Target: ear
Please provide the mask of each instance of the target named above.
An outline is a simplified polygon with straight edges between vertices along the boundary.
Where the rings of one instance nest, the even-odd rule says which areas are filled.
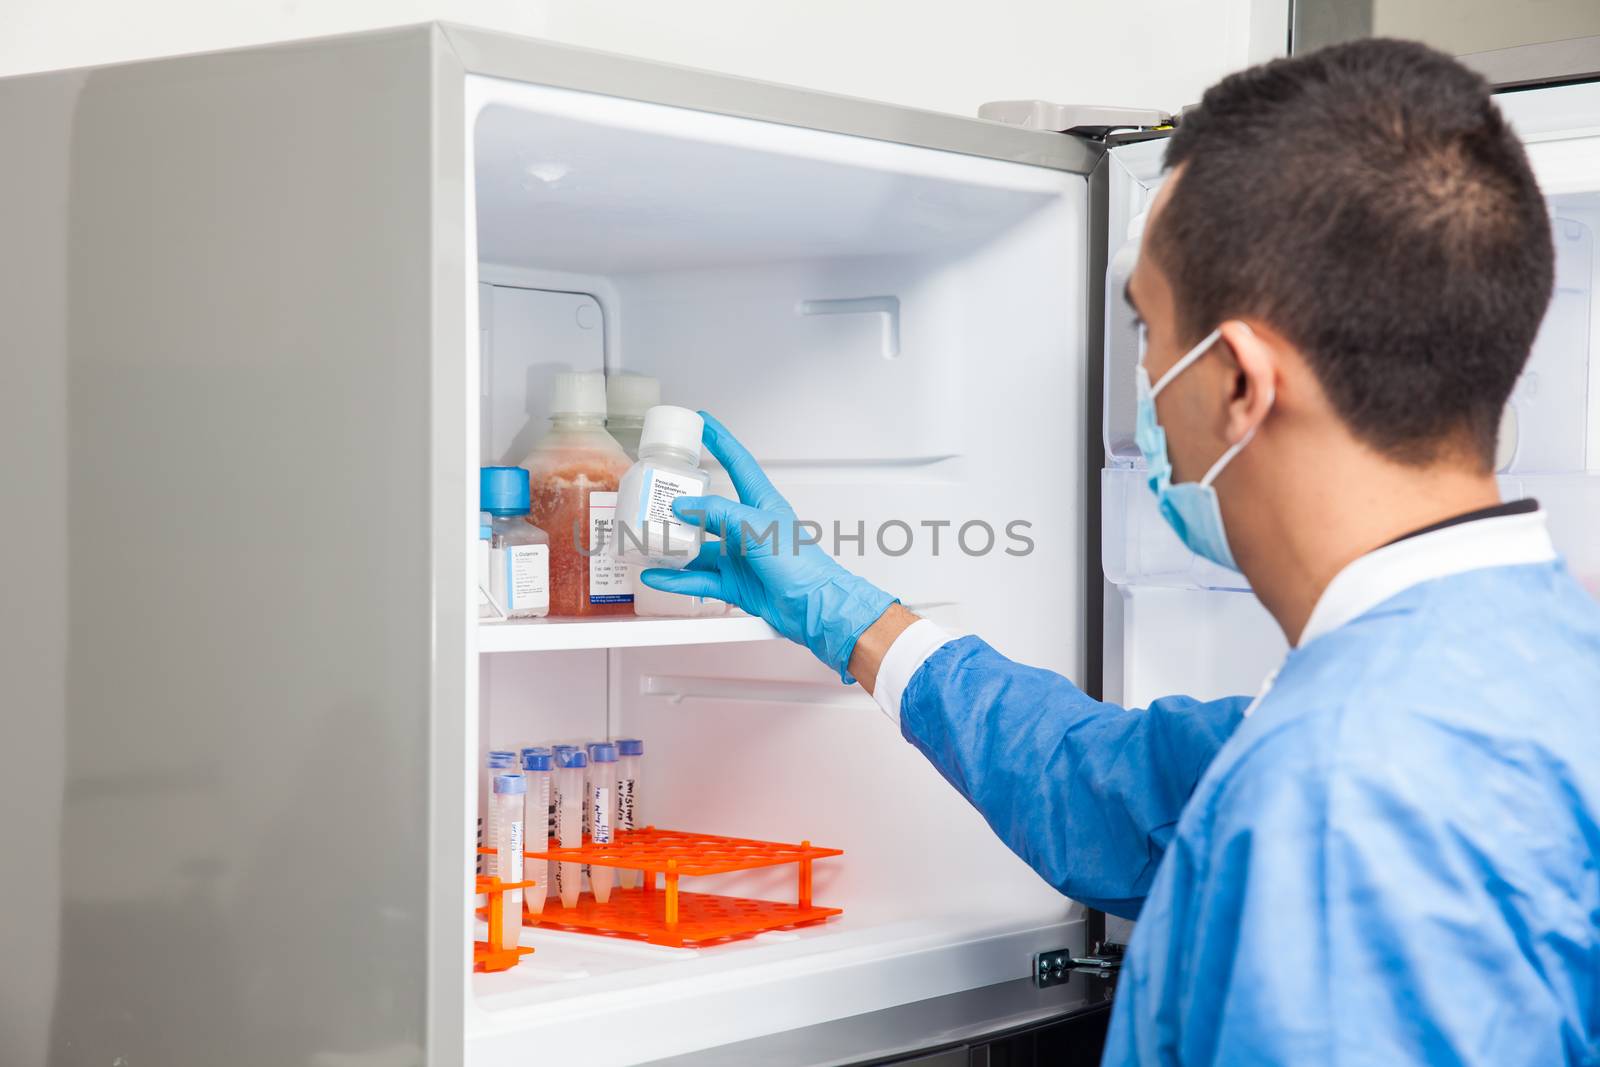
[[[1280,371],[1280,356],[1267,337],[1240,320],[1230,320],[1220,326],[1221,336],[1234,361],[1232,391],[1228,402],[1224,435],[1229,444],[1234,444],[1259,427],[1273,405]]]

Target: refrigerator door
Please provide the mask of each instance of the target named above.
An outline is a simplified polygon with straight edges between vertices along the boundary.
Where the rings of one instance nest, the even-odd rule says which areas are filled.
[[[1180,692],[1203,698],[1254,692],[1287,650],[1275,623],[1250,593],[1246,578],[1201,558],[1184,546],[1162,518],[1146,482],[1146,470],[1135,441],[1135,369],[1142,354],[1134,315],[1123,294],[1134,265],[1145,218],[1163,178],[1164,137],[1112,148],[1107,152],[1106,275],[1102,297],[1104,310],[1103,435],[1105,465],[1101,473],[1101,563],[1107,586],[1104,615],[1104,699],[1140,707],[1159,697]]]
[[[1248,592],[1248,581],[1196,557],[1179,542],[1159,517],[1134,440],[1133,371],[1140,341],[1121,291],[1132,264],[1142,217],[1161,181],[1161,140],[1114,148],[1108,152],[1108,270],[1104,295],[1106,312],[1102,555],[1105,577],[1116,594],[1107,596],[1105,643],[1106,698],[1137,706],[1175,691],[1205,697],[1254,692],[1286,650],[1275,624]],[[1596,292],[1600,271],[1600,81],[1532,87],[1516,75],[1517,90],[1501,92],[1498,102],[1524,139],[1536,175],[1549,200],[1557,254],[1556,287],[1545,321],[1503,420],[1499,470],[1503,498],[1535,497],[1545,507],[1556,544],[1579,579],[1600,596],[1600,437],[1600,374],[1594,364],[1600,305]]]
[[[1535,497],[1547,511],[1552,537],[1572,572],[1593,594],[1600,591],[1600,447],[1600,368],[1595,353],[1600,343],[1600,191],[1600,81],[1503,91],[1498,102],[1524,141],[1535,173],[1550,205],[1556,255],[1555,290],[1523,376],[1514,390],[1502,428],[1499,473],[1504,498]],[[1600,65],[1600,39],[1591,39],[1590,63]]]
[[[434,368],[429,31],[417,29],[0,81],[0,134],[18,148],[0,174],[0,321],[7,323],[0,403],[7,521],[0,532],[8,567],[0,720],[0,844],[0,1064],[417,1064],[448,1023],[428,1014],[429,770],[436,685],[459,697],[462,679],[435,634],[464,632],[467,598],[435,603],[429,503],[437,493],[465,491],[429,466],[430,405],[465,406]],[[465,563],[466,529],[446,554]]]

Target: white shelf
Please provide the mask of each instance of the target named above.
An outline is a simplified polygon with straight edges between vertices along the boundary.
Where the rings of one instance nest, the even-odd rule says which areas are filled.
[[[646,618],[617,616],[588,619],[574,618],[481,622],[478,628],[478,650],[480,654],[675,645],[692,645],[774,640],[780,636],[762,619],[741,614],[707,618]]]

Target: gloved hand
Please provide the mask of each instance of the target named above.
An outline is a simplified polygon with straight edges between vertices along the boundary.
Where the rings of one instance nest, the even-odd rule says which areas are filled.
[[[701,527],[723,540],[706,542],[684,570],[653,568],[642,571],[642,580],[654,589],[694,596],[709,596],[731,603],[763,619],[788,638],[809,648],[823,663],[838,671],[844,683],[853,682],[846,669],[857,638],[897,600],[839,565],[815,544],[803,544],[793,508],[775,489],[754,458],[716,419],[702,411],[704,445],[727,471],[741,502],[734,502],[720,496],[680,497],[673,504],[675,515],[688,524]]]

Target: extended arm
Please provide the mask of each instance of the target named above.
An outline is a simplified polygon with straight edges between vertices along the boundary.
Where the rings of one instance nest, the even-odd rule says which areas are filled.
[[[902,732],[981,813],[1007,845],[1061,892],[1117,915],[1135,915],[1188,796],[1219,746],[1237,725],[1247,701],[1238,697],[1206,704],[1182,697],[1164,699],[1143,712],[1093,700],[1063,677],[1012,662],[975,638],[952,639],[794,534],[795,514],[746,450],[713,418],[706,416],[705,443],[728,471],[741,501],[710,497],[680,499],[674,506],[679,516],[719,536],[683,571],[646,570],[642,579],[655,588],[731,601],[810,649],[846,680],[859,680],[902,725]]]
[[[849,670],[901,723],[902,732],[973,805],[1008,846],[1051,884],[1073,898],[1122,917],[1136,915],[1186,801],[1219,747],[1236,727],[1248,700],[1238,697],[1203,703],[1186,697],[1164,698],[1141,711],[1093,700],[1061,675],[1012,662],[975,637],[953,639],[896,605],[858,639]]]

